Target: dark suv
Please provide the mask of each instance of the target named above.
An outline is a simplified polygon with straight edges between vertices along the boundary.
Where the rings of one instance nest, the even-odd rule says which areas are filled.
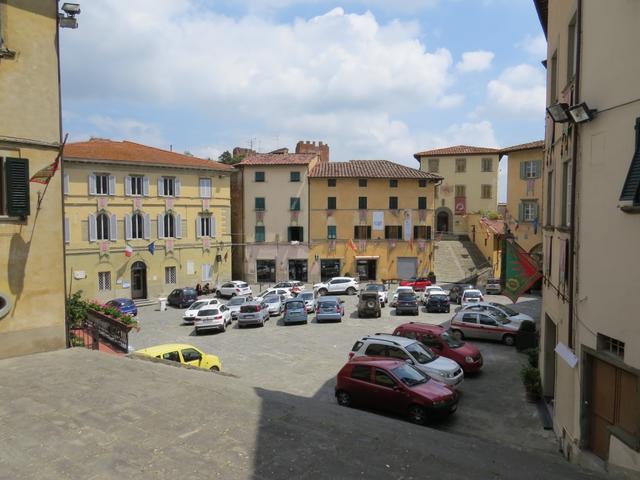
[[[450,313],[450,308],[449,297],[444,293],[432,293],[427,299],[425,304],[427,312],[443,312]]]
[[[397,316],[398,315],[408,312],[414,315],[419,315],[419,310],[417,298],[414,293],[406,292],[401,292],[398,296],[396,308],[395,312]]]
[[[189,306],[198,299],[197,291],[193,288],[179,288],[173,290],[169,295],[167,299],[167,304],[175,306],[179,308],[183,308]]]
[[[360,293],[358,305],[358,317],[370,316],[381,317],[381,306],[378,291],[374,290],[375,291],[364,291]]]

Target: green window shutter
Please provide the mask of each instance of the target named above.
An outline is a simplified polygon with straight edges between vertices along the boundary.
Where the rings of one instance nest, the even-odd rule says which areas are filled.
[[[536,178],[540,178],[541,176],[541,167],[542,165],[541,160],[536,160],[535,162],[535,166]]]
[[[526,163],[525,161],[521,161],[520,164],[520,179],[525,179],[526,177]]]
[[[292,238],[292,227],[288,227],[288,241],[291,242]]]
[[[536,202],[534,205],[534,213],[533,218],[539,220],[539,206]]]
[[[13,217],[27,217],[30,213],[29,160],[22,158],[13,158],[7,157],[5,160],[6,190],[7,215]]]
[[[523,222],[524,220],[524,204],[521,202],[519,205],[518,220],[519,222]]]

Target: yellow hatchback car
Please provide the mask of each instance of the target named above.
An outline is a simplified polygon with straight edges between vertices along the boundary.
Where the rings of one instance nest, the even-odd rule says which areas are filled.
[[[222,367],[219,357],[215,355],[205,353],[191,345],[185,344],[163,344],[135,351],[134,353],[176,362],[197,367],[208,370],[221,371]]]

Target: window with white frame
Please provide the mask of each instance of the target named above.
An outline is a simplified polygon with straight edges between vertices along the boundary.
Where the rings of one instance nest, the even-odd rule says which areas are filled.
[[[171,266],[169,267],[165,267],[165,284],[175,284],[177,283],[176,276],[176,268],[175,266]]]
[[[455,161],[455,169],[456,173],[462,173],[466,172],[466,158],[456,158]]]
[[[144,193],[144,187],[143,176],[128,176],[130,194],[134,196],[142,196]]]
[[[481,198],[484,199],[488,199],[492,198],[492,185],[487,184],[483,184],[482,186],[481,184]]]
[[[110,240],[110,220],[109,216],[105,213],[99,213],[96,218],[96,236],[97,240]]]
[[[176,234],[175,229],[175,218],[172,213],[168,213],[164,215],[164,238],[175,238]]]
[[[522,162],[522,179],[534,179],[539,178],[540,174],[540,160],[530,160]]]
[[[205,215],[201,215],[198,219],[198,233],[197,231],[199,237],[211,237],[212,227],[212,221],[211,216]]]
[[[143,215],[139,213],[134,213],[131,218],[131,239],[144,239],[144,219]]]
[[[482,172],[492,172],[493,170],[493,163],[492,158],[482,158]]]
[[[109,195],[109,174],[95,174],[95,195]]]
[[[537,202],[531,201],[524,201],[521,203],[522,213],[520,220],[526,222],[533,222],[537,218],[538,214],[538,207]]]
[[[105,272],[98,272],[98,290],[101,291],[110,291],[111,289],[111,272],[107,271]]]
[[[428,172],[434,173],[438,173],[439,171],[439,159],[437,158],[432,158],[428,159]]]
[[[168,197],[176,196],[176,179],[173,177],[161,177],[159,180],[159,195],[162,196],[170,196]]]
[[[212,269],[210,264],[202,264],[201,267],[202,277],[202,281],[210,281],[212,278]]]
[[[200,178],[199,181],[199,188],[200,198],[211,198],[212,189],[212,185],[211,178]]]

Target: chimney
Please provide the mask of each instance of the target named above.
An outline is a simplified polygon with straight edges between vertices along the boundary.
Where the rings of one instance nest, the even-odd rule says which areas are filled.
[[[299,141],[296,145],[295,153],[303,153],[301,154],[311,153],[319,155],[321,162],[329,162],[329,145],[325,144],[321,141],[316,145],[316,141]]]

